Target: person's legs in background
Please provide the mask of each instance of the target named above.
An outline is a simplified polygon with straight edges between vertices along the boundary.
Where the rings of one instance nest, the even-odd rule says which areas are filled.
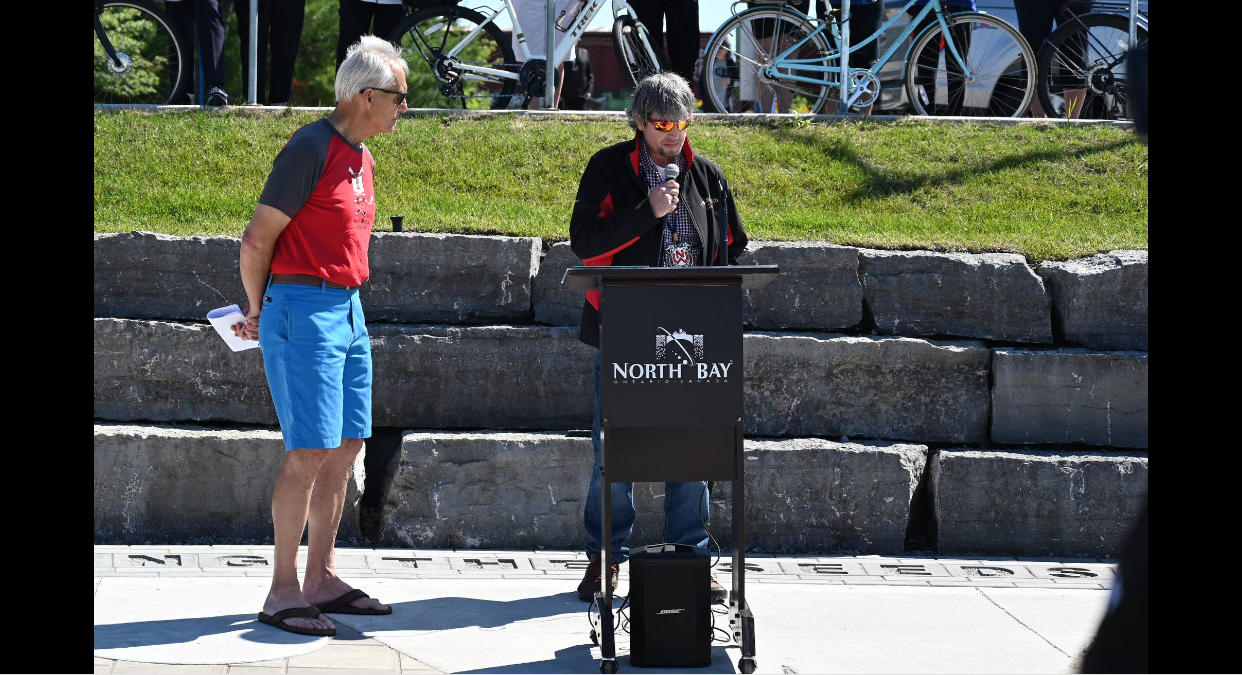
[[[665,482],[665,513],[663,534],[665,542],[703,547],[707,546],[709,539],[705,524],[709,516],[709,505],[706,482],[702,481]]]
[[[264,102],[268,105],[287,105],[291,99],[294,69],[304,21],[305,9],[305,0],[274,0],[271,15],[271,70],[269,95]]]
[[[665,50],[664,33],[664,24],[665,4],[664,0],[630,0],[630,4],[633,8],[639,21],[646,29],[653,48],[658,51]]]
[[[339,13],[339,30],[336,65],[338,70],[344,59],[348,48],[359,40],[361,36],[368,33],[378,6],[374,3],[364,2],[360,0],[340,0]]]
[[[198,32],[204,89],[206,93],[206,104],[210,106],[222,106],[228,104],[228,96],[224,89],[225,71],[224,43],[225,37],[225,24],[220,9],[219,0],[185,0],[194,2],[194,17]]]
[[[668,26],[666,41],[667,52],[671,69],[693,85],[694,70],[700,49],[699,5],[698,0],[667,0],[664,12],[667,18]],[[698,99],[703,97],[696,92]]]
[[[580,600],[589,601],[594,592],[602,590],[599,551],[604,544],[610,546],[608,576],[615,589],[616,568],[628,558],[629,550],[623,545],[632,533],[636,514],[633,492],[633,483],[614,483],[610,485],[612,501],[611,532],[606,537],[602,531],[603,477],[601,468],[602,452],[602,437],[600,387],[600,358],[597,354],[594,373],[595,405],[592,432],[594,462],[584,508],[584,529],[587,535],[586,551],[591,560],[578,590]]]
[[[695,62],[699,56],[701,37],[699,31],[699,0],[632,0],[630,4],[634,8],[638,19],[646,28],[653,48],[666,54],[671,70],[693,84]],[[666,17],[668,24],[668,35],[664,34]]]
[[[706,526],[709,516],[709,506],[708,483],[701,481],[665,482],[665,513],[663,534],[665,542],[707,548],[709,541],[709,536]],[[722,603],[728,600],[728,591],[713,578],[710,587],[711,599],[712,603]]]
[[[403,17],[403,6],[399,4],[395,5],[376,5],[374,12],[374,35],[387,39],[391,38],[391,34]]]
[[[1017,17],[1018,29],[1031,48],[1033,53],[1038,55],[1041,47],[1052,31],[1054,18],[1061,0],[1014,0],[1014,7]],[[1047,116],[1037,95],[1031,103],[1030,111],[1031,117],[1042,118]]]
[[[178,34],[178,38],[186,47],[183,53],[189,54],[189,71],[191,75],[191,86],[184,87],[187,94],[185,100],[178,102],[188,104],[195,100],[196,89],[192,84],[197,76],[196,70],[194,22],[194,0],[165,0],[165,12]]]
[[[1085,111],[1088,90],[1082,86],[1086,84],[1085,79],[1074,77],[1069,82],[1051,83],[1055,85],[1060,84],[1059,88],[1064,98],[1069,118],[1077,120]],[[1087,33],[1081,33],[1078,39],[1072,39],[1066,42],[1065,52],[1057,59],[1069,62],[1080,72],[1087,72],[1088,68],[1087,59],[1094,42],[1098,50],[1098,43],[1092,40]],[[1070,13],[1062,10],[1068,8],[1075,16],[1093,11],[1092,1],[1070,1],[1063,5],[1059,3],[1055,17],[1056,27],[1060,28],[1064,22],[1072,20]]]

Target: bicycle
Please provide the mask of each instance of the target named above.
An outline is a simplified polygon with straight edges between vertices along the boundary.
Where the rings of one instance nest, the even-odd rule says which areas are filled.
[[[488,18],[476,10],[454,5],[443,5],[417,10],[401,21],[388,39],[400,48],[410,68],[407,99],[411,108],[507,108],[519,84],[529,96],[543,96],[546,77],[546,59],[533,59],[511,0],[504,0],[500,9],[481,7],[491,14]],[[646,76],[669,68],[661,52],[653,49],[648,32],[626,0],[612,0],[614,46],[618,60],[631,87]],[[556,28],[561,34],[555,42],[552,57],[555,63],[561,63],[603,5],[605,0],[589,0],[578,5],[577,13],[570,13],[577,3],[571,4],[557,19]],[[521,62],[516,60],[509,40],[493,21],[507,10],[523,57]],[[544,52],[544,45],[535,48]]]
[[[1129,47],[1129,3],[1095,2],[1091,12],[1076,15],[1067,5],[1061,9],[1070,19],[1060,24],[1041,47],[1037,58],[1039,78],[1037,90],[1041,106],[1049,117],[1091,119],[1130,119],[1133,115],[1129,108],[1129,92],[1125,62]],[[1147,45],[1148,17],[1146,13],[1140,12],[1136,18],[1137,46]]]
[[[148,0],[124,0],[112,1],[94,0],[94,103],[159,104],[164,105],[180,102],[188,88],[191,77],[190,47],[184,43],[164,13]]]
[[[1021,34],[1007,22],[982,12],[944,13],[939,0],[930,0],[870,69],[850,69],[846,101],[852,110],[862,109],[878,101],[881,86],[878,73],[927,16],[935,19],[914,38],[903,60],[906,95],[918,114],[1005,117],[1023,116],[1035,95],[1036,57]],[[704,57],[705,101],[715,111],[733,114],[801,110],[818,114],[834,91],[840,91],[840,24],[849,18],[820,22],[784,5],[760,6],[736,12],[710,38]],[[850,53],[880,37],[920,0],[908,0],[900,11],[873,34],[850,46]]]

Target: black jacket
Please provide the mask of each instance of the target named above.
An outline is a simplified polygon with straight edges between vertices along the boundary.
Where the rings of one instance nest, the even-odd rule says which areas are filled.
[[[636,135],[635,139],[613,145],[598,152],[591,158],[581,179],[571,219],[570,240],[572,251],[588,266],[661,266],[664,218],[655,218],[649,204],[647,185],[639,170],[641,136]],[[679,180],[681,197],[704,245],[704,265],[737,265],[737,258],[746,247],[747,241],[729,185],[719,167],[706,158],[694,156],[687,139],[682,151],[688,162],[688,170]],[[584,303],[580,334],[581,342],[599,347],[599,291],[588,291]],[[720,256],[721,231],[726,227],[727,264]]]

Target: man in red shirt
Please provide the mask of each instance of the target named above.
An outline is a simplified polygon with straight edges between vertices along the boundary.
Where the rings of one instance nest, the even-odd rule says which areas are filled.
[[[338,105],[330,116],[299,129],[278,155],[242,240],[240,269],[247,296],[246,321],[233,327],[239,336],[261,342],[267,379],[277,412],[287,455],[273,492],[272,509],[275,533],[274,579],[258,620],[291,632],[313,635],[335,635],[335,625],[322,613],[389,614],[392,610],[341,580],[334,569],[334,545],[344,503],[349,472],[371,431],[371,348],[357,288],[369,277],[368,248],[376,210],[372,179],[375,162],[361,140],[391,131],[405,109],[407,66],[394,46],[382,39],[366,35],[351,48],[337,73],[335,91]],[[309,542],[304,584],[299,585],[296,567],[297,548],[309,520]]]

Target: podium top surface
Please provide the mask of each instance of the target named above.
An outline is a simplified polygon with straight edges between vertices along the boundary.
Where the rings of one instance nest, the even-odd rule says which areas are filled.
[[[725,280],[740,280],[743,289],[755,289],[764,287],[780,274],[779,265],[740,265],[736,266],[654,267],[591,267],[581,266],[568,268],[563,277],[562,290],[599,290],[606,282],[668,282],[701,283]]]

